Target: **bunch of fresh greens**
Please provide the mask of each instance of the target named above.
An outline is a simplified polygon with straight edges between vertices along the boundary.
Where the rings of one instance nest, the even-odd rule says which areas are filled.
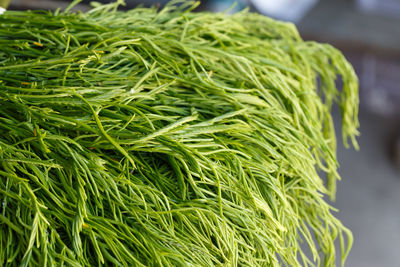
[[[96,5],[87,13],[31,11],[6,11],[0,19],[0,265],[5,266],[112,266],[280,266],[335,265],[335,240],[340,240],[342,263],[351,245],[353,235],[331,214],[334,210],[324,199],[324,195],[334,196],[337,177],[336,142],[330,110],[334,102],[340,103],[344,141],[350,138],[356,146],[358,98],[357,79],[352,68],[339,51],[328,45],[302,41],[292,24],[280,22],[244,11],[236,14],[192,12],[197,3],[190,1],[174,1],[161,10],[154,8],[138,8],[124,12],[117,10],[118,4]],[[327,174],[326,185],[319,175],[321,170]],[[343,88],[337,90],[339,76]]]

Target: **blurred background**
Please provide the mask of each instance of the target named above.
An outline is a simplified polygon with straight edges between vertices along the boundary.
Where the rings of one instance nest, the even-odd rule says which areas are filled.
[[[339,209],[337,217],[354,232],[355,242],[346,265],[350,267],[391,267],[400,266],[400,0],[248,0],[203,0],[199,10],[223,11],[229,8],[231,13],[248,7],[253,11],[259,12],[275,18],[295,23],[304,39],[330,43],[341,50],[351,62],[355,68],[360,80],[360,112],[361,134],[359,141],[361,149],[357,152],[352,149],[346,150],[339,144],[338,158],[341,166],[340,171],[343,180],[338,184],[337,200],[333,205]],[[50,9],[65,8],[71,1],[53,0],[11,0],[9,9]],[[135,0],[125,0],[128,9],[141,4],[147,6],[164,4],[168,1],[156,0],[143,1]],[[89,9],[89,1],[82,1],[76,8],[82,10]],[[339,111],[335,111],[335,119],[338,126],[340,125]]]

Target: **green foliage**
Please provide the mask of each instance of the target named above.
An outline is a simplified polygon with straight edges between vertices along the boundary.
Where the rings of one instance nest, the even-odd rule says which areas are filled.
[[[98,266],[280,266],[335,265],[335,240],[340,240],[342,262],[352,244],[352,234],[331,214],[334,210],[324,199],[324,195],[334,196],[337,177],[336,140],[330,110],[333,103],[338,102],[342,112],[342,128],[344,140],[350,138],[356,146],[358,99],[357,79],[352,68],[339,51],[328,45],[302,41],[292,24],[280,22],[244,11],[236,14],[190,12],[197,4],[190,1],[175,1],[162,10],[139,8],[124,12],[117,10],[117,4],[97,5],[87,13],[28,11],[8,11],[0,16],[0,212],[0,266]],[[327,174],[327,187],[319,175],[321,170]],[[340,91],[335,86],[339,76],[343,85]]]

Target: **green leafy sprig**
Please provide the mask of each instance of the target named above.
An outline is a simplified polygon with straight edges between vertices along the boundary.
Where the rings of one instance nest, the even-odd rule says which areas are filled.
[[[353,69],[340,52],[329,45],[303,41],[293,25],[244,11],[231,15],[224,13],[191,12],[198,3],[191,1],[174,1],[161,10],[154,8],[137,8],[127,11],[117,11],[118,3],[99,5],[86,13],[31,11],[6,11],[0,19],[0,265],[5,266],[280,266],[335,266],[335,239],[340,241],[342,264],[352,243],[352,234],[332,214],[334,208],[323,199],[326,194],[334,199],[337,174],[336,139],[330,111],[336,101],[341,107],[343,140],[350,139],[357,148],[358,81]],[[326,185],[320,175],[320,169],[327,174]],[[342,88],[336,88],[340,76]]]

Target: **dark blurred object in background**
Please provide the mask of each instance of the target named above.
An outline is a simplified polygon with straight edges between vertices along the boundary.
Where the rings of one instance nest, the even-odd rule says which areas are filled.
[[[71,2],[72,1],[62,0],[10,0],[10,4],[9,9],[12,10],[26,10],[30,9],[32,10],[37,9],[48,10],[65,9]],[[82,1],[83,2],[75,6],[74,10],[80,10],[85,11],[90,9],[89,2],[85,3],[86,2]]]
[[[369,13],[387,15],[391,15],[396,17],[400,17],[400,1],[396,0],[356,0],[356,4],[358,9]]]

